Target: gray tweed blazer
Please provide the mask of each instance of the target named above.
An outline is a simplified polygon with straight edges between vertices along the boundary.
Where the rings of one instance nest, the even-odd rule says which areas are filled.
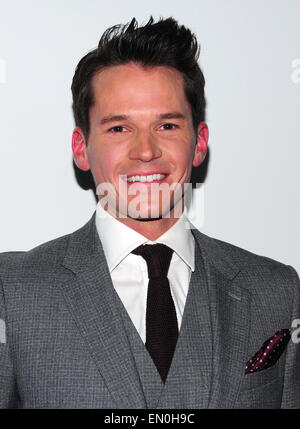
[[[73,233],[44,244],[28,252],[9,252],[0,255],[0,408],[111,408],[115,409],[154,408],[192,409],[203,408],[300,408],[300,344],[291,340],[275,364],[263,370],[245,374],[245,364],[260,348],[265,341],[281,329],[292,329],[292,320],[300,318],[300,281],[293,268],[204,235],[197,230],[192,230],[196,243],[196,270],[192,275],[180,332],[168,378],[163,385],[149,355],[114,289],[100,240],[96,230],[95,214],[86,225]]]

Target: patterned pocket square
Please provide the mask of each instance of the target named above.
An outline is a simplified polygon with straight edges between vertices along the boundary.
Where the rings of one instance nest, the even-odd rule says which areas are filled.
[[[277,332],[276,332],[274,336],[265,341],[264,343],[257,353],[246,363],[245,374],[247,374],[266,369],[274,365],[279,358],[283,352],[289,341],[291,337],[289,329],[283,329]]]

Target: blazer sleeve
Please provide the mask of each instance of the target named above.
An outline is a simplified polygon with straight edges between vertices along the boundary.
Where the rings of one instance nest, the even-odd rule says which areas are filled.
[[[3,287],[1,279],[0,280],[0,409],[9,408],[18,408],[18,398],[16,385],[16,381],[14,375],[13,366],[10,351],[7,332],[7,320],[5,306],[5,301]]]
[[[291,339],[288,345],[286,359],[283,392],[281,408],[285,408],[300,409],[300,280],[294,268],[289,266],[292,276],[294,286],[293,305],[291,325]]]

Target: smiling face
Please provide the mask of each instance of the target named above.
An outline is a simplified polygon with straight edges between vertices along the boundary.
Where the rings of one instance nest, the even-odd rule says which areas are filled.
[[[100,184],[111,183],[116,191],[116,205],[117,215],[122,217],[121,221],[128,224],[151,218],[151,210],[159,214],[160,221],[163,222],[162,216],[169,212],[171,219],[175,206],[182,201],[182,197],[174,198],[174,189],[171,193],[171,198],[152,198],[151,183],[164,183],[166,187],[178,183],[177,188],[190,180],[192,166],[197,166],[203,161],[207,148],[208,131],[205,123],[200,123],[196,134],[193,128],[191,109],[184,93],[183,78],[177,70],[165,66],[146,68],[134,63],[124,65],[107,67],[96,74],[93,79],[92,84],[94,103],[90,110],[90,131],[87,145],[80,127],[74,128],[72,145],[75,161],[78,167],[84,170],[91,169],[96,187]],[[139,194],[133,192],[142,180],[143,188],[149,191],[146,197],[142,190],[144,209],[140,213],[139,220],[132,218],[128,209],[132,200]],[[150,176],[157,173],[164,176]]]

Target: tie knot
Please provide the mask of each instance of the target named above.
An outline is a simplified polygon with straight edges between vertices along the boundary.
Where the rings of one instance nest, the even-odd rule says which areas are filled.
[[[147,264],[148,272],[148,278],[158,278],[167,277],[168,272],[172,256],[173,250],[167,246],[160,243],[150,245],[142,245],[133,250],[132,253],[138,255],[142,256],[145,260]]]

